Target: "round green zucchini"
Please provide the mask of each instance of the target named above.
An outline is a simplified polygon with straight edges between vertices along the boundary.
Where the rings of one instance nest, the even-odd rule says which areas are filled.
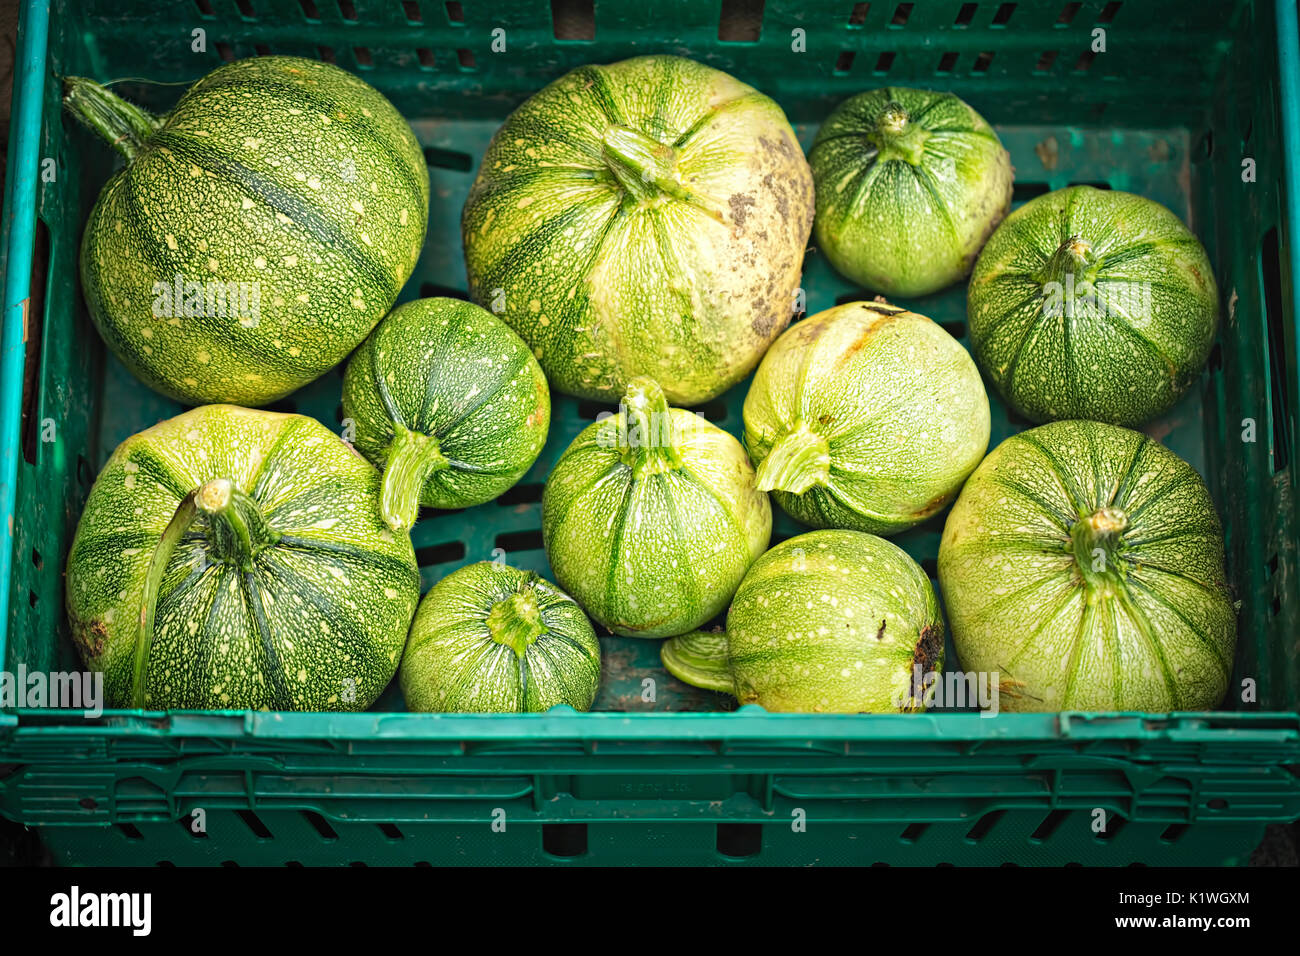
[[[427,298],[394,308],[349,361],[343,382],[344,427],[352,426],[353,444],[384,472],[380,508],[386,522],[396,530],[411,528],[420,504],[436,508],[459,509],[493,500],[516,483],[536,459],[546,441],[550,417],[550,398],[544,374],[522,340],[502,321],[474,304],[448,298]]]
[[[1147,436],[1119,427],[1088,421],[1060,421],[1013,435],[997,447],[971,476],[946,521],[938,559],[939,578],[958,656],[964,669],[998,675],[1002,711],[1133,710],[1157,712],[1210,709],[1225,696],[1236,638],[1235,609],[1226,580],[1221,526],[1205,483],[1189,464]]]
[[[993,129],[971,107],[950,93],[892,87],[863,92],[841,103],[821,127],[809,155],[816,191],[815,239],[818,248],[838,271],[865,288],[893,296],[920,296],[942,289],[968,274],[985,240],[1010,209],[1013,175],[1009,157]]]
[[[66,565],[66,604],[73,639],[87,667],[103,674],[109,706],[160,709],[364,710],[378,697],[395,673],[419,595],[419,574],[409,537],[395,534],[378,518],[379,474],[342,440],[311,418],[218,405],[196,408],[130,437],[119,446],[96,479],[79,522]]]
[[[560,704],[587,711],[596,697],[600,675],[600,648],[594,629],[576,602],[561,590],[534,573],[491,562],[479,562],[454,571],[433,587],[420,603],[398,674],[408,708],[414,711],[523,713],[544,711]]]
[[[968,296],[968,315],[974,356],[1008,404],[1031,422],[1084,418],[1134,427],[1168,410],[1193,382],[1209,357],[1217,325],[1219,293],[1203,246],[1172,212],[1151,200],[1128,193],[1077,186],[1039,196],[1011,214],[990,239],[972,274]]]
[[[724,73],[684,58],[655,55],[573,70],[528,99],[507,119],[490,144],[464,207],[462,229],[471,296],[509,323],[533,349],[554,388],[567,394],[615,402],[636,375],[654,378],[674,404],[695,405],[714,397],[745,377],[791,319],[813,212],[812,177],[792,128],[774,101]]]
[[[702,624],[724,609],[749,566],[768,546],[772,514],[767,496],[755,488],[753,469],[737,439],[693,413],[668,406],[664,394],[653,381],[639,377],[629,385],[620,412],[585,427],[557,462],[545,487],[542,504],[543,540],[556,579],[596,621],[620,635],[651,638],[680,634]]]
[[[935,675],[942,672],[944,652],[943,625],[932,586],[921,568],[895,544],[862,532],[823,529],[792,538],[771,549],[754,563],[737,591],[727,616],[725,632],[695,632],[670,639],[660,648],[664,665],[673,675],[692,685],[733,694],[741,704],[757,704],[771,711],[850,713],[924,710],[934,697]]]
[[[745,443],[757,470],[758,489],[772,492],[779,506],[798,521],[819,528],[847,528],[882,535],[897,533],[930,517],[948,504],[986,451],[990,432],[990,405],[971,355],[942,328],[924,316],[882,303],[857,302],[837,306],[797,323],[782,335],[763,359],[744,402]]]
[[[104,185],[84,230],[80,259],[81,280],[89,313],[107,345],[146,385],[185,403],[267,404],[304,385],[339,363],[388,311],[414,267],[424,240],[429,200],[428,172],[419,144],[408,125],[380,92],[329,63],[269,55],[225,64],[193,84],[167,116],[154,117],[86,78],[66,79],[66,106],[126,158],[126,166]]]

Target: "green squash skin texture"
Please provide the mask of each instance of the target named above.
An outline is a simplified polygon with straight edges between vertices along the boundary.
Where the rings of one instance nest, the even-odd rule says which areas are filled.
[[[726,663],[740,704],[757,704],[773,712],[874,713],[925,710],[924,675],[942,672],[944,649],[942,620],[931,583],[919,566],[900,548],[878,537],[855,531],[819,530],[792,538],[771,549],[755,562],[736,593],[726,619]]]
[[[501,316],[533,349],[554,388],[567,394],[616,402],[633,376],[654,377],[674,405],[694,405],[715,397],[746,376],[790,320],[813,215],[812,177],[789,122],[774,101],[722,72],[673,56],[645,56],[605,66],[584,66],[560,78],[527,100],[510,116],[489,145],[463,211],[462,228],[471,298]],[[642,175],[617,157],[636,155]]]
[[[862,286],[892,296],[918,296],[937,291],[967,276],[985,240],[1011,207],[1013,173],[1008,154],[990,125],[963,101],[949,93],[893,87],[859,93],[839,105],[822,126],[809,153],[816,189],[815,245],[840,273]],[[888,126],[890,105],[901,107],[899,133]]]
[[[1194,468],[1141,433],[1090,421],[1061,421],[1020,433],[999,444],[969,479],[948,518],[940,545],[938,572],[957,654],[965,671],[998,672],[1001,687],[999,708],[1006,711],[1110,710],[1160,712],[1211,709],[1226,693],[1236,639],[1235,611],[1225,577],[1222,529],[1206,486]],[[1093,525],[1114,530],[1101,538],[1087,538]]]
[[[990,433],[990,408],[978,370],[966,350],[927,317],[885,304],[859,302],[837,306],[795,324],[776,342],[759,367],[744,403],[745,445],[759,470],[759,488],[770,489],[778,505],[798,521],[817,528],[844,528],[889,536],[923,521],[949,504],[986,452]],[[769,470],[774,446],[801,432],[814,435],[826,457],[821,468],[809,463],[781,475]],[[810,485],[799,493],[800,477]]]
[[[211,479],[226,478],[249,495],[279,540],[257,554],[249,574],[223,559],[210,545],[213,525],[200,515],[167,564],[159,594],[147,669],[145,704],[150,709],[364,710],[374,702],[395,673],[419,596],[418,568],[408,536],[393,534],[377,517],[379,472],[314,419],[229,406],[203,406],[163,422],[123,441],[98,476],[79,522],[66,567],[66,603],[73,639],[88,669],[103,673],[108,706],[130,708],[137,625],[144,599],[147,572],[162,535],[185,495]],[[258,605],[267,624],[259,625]]]
[[[672,407],[654,428],[671,434],[671,452],[681,459],[676,466],[659,458],[659,448],[647,449],[651,459],[639,472],[623,459],[636,453],[619,445],[637,441],[638,429],[629,424],[625,409],[584,429],[557,462],[545,486],[542,504],[543,539],[556,580],[596,621],[615,633],[632,637],[656,638],[680,634],[699,626],[723,610],[753,561],[766,549],[771,534],[771,511],[767,495],[755,489],[753,469],[737,439],[691,412]]]
[[[1134,427],[1168,410],[1195,380],[1209,356],[1218,322],[1218,290],[1203,246],[1174,214],[1159,204],[1134,194],[1077,186],[1039,196],[1009,216],[987,244],[970,279],[968,314],[973,354],[1006,402],[1032,422],[1083,418]],[[1080,282],[1071,298],[1065,280],[1051,279],[1053,258],[1072,237],[1082,238],[1090,262],[1070,272],[1090,281],[1092,293]],[[1149,307],[1135,291],[1132,283],[1149,283]],[[1057,282],[1053,301],[1045,299],[1045,282]]]
[[[516,713],[541,712],[563,703],[585,712],[595,700],[600,678],[600,648],[593,628],[577,603],[560,589],[535,574],[492,562],[481,562],[458,569],[429,590],[418,608],[398,676],[410,711]],[[494,640],[490,623],[492,608],[516,594],[525,594],[535,606],[540,625],[522,655],[510,646]]]
[[[185,403],[230,402],[255,406],[273,401],[310,382],[341,361],[388,311],[415,265],[424,240],[429,200],[428,169],[411,128],[379,92],[339,68],[306,59],[270,56],[229,63],[196,82],[100,194],[83,234],[79,269],[88,309],[104,341],[133,373],[152,388]],[[190,282],[250,283],[257,292],[257,313],[241,320],[234,308],[201,303],[200,315],[166,315],[155,282],[172,289],[177,275]]]
[[[433,472],[420,484],[419,504],[442,509],[465,508],[493,500],[514,485],[529,469],[545,444],[550,420],[550,394],[540,366],[518,336],[502,321],[474,304],[448,298],[422,299],[399,306],[373,331],[348,363],[343,386],[343,413],[355,426],[354,444],[376,467],[386,468],[396,425],[436,439],[426,453],[443,457],[447,465]],[[409,520],[393,527],[410,527]]]

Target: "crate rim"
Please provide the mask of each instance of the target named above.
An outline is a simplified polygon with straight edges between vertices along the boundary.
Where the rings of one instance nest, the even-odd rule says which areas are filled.
[[[730,713],[696,712],[578,712],[563,705],[548,712],[528,714],[371,712],[154,711],[106,710],[96,718],[83,718],[78,712],[28,708],[11,712],[9,729],[0,723],[0,741],[37,729],[44,737],[77,736],[92,733],[109,738],[167,736],[254,739],[326,739],[352,742],[372,740],[443,741],[498,741],[526,737],[530,740],[643,741],[751,740],[770,744],[780,740],[855,742],[873,741],[980,743],[991,741],[1080,740],[1134,740],[1162,736],[1182,742],[1235,740],[1300,745],[1300,713],[1184,711],[1164,713],[1079,711],[999,714],[992,726],[976,714],[816,714],[770,713],[754,704]]]
[[[1300,711],[1280,711],[1141,713],[1065,712],[1041,714],[999,714],[995,734],[971,731],[969,738],[957,736],[959,727],[980,728],[984,722],[964,714],[887,715],[806,715],[769,713],[758,707],[744,707],[733,714],[716,713],[416,714],[397,712],[328,713],[302,712],[108,710],[94,723],[75,717],[83,731],[92,725],[110,734],[129,728],[138,733],[161,722],[213,721],[232,728],[240,720],[244,729],[228,731],[233,736],[287,737],[318,736],[322,718],[333,736],[359,740],[366,725],[384,723],[390,727],[421,726],[443,728],[429,738],[455,734],[466,739],[498,739],[519,735],[511,727],[518,718],[568,732],[565,736],[616,739],[632,728],[650,727],[666,719],[684,728],[682,733],[654,734],[658,740],[667,737],[700,738],[702,729],[717,730],[716,736],[769,738],[777,727],[806,738],[875,739],[883,728],[897,728],[898,737],[919,737],[924,726],[930,739],[1063,739],[1077,733],[1076,728],[1117,721],[1133,729],[1118,736],[1140,735],[1141,724],[1152,721],[1238,723],[1295,721],[1296,728],[1278,732],[1300,741]],[[0,262],[4,268],[4,310],[0,341],[0,514],[6,534],[0,549],[0,667],[5,658],[10,619],[15,504],[31,269],[34,248],[39,157],[51,0],[23,0],[19,20],[13,118],[0,238]],[[1283,182],[1288,222],[1300,222],[1300,30],[1295,0],[1274,0],[1283,142]],[[49,728],[53,710],[10,709],[0,711],[0,744],[35,721]],[[1289,296],[1293,334],[1300,338],[1300,236],[1288,236],[1288,264],[1293,278]],[[1198,734],[1240,734],[1246,728],[1202,728]],[[124,722],[122,727],[103,726],[105,720]],[[1300,369],[1292,386],[1300,395]],[[1300,435],[1292,435],[1293,447],[1300,446]],[[1300,482],[1293,468],[1292,485]],[[404,731],[399,736],[420,737]]]

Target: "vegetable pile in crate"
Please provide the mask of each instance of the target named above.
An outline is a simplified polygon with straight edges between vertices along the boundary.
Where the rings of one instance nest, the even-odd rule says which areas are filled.
[[[593,703],[600,654],[581,609],[614,634],[668,639],[663,660],[677,678],[776,710],[860,712],[922,709],[943,657],[944,626],[924,572],[880,538],[913,527],[948,506],[985,453],[990,435],[989,403],[972,357],[932,320],[882,300],[843,304],[780,334],[792,317],[817,182],[817,235],[838,269],[880,292],[933,292],[975,270],[970,305],[976,357],[1010,402],[1037,420],[1088,417],[1138,424],[1168,407],[1206,360],[1219,304],[1204,249],[1171,213],[1149,200],[1081,187],[1041,197],[1003,221],[1012,194],[1009,158],[989,124],[956,96],[890,87],[855,96],[827,119],[806,163],[781,109],[748,85],[684,58],[653,56],[575,70],[525,101],[493,137],[463,211],[463,244],[475,305],[437,297],[400,305],[366,338],[348,365],[342,392],[345,435],[383,474],[343,444],[236,408],[208,405],[124,443],[95,484],[68,565],[69,613],[83,660],[106,673],[113,703],[170,707],[367,708],[394,674],[414,610],[411,532],[420,505],[456,509],[488,502],[515,485],[540,453],[551,417],[548,384],[581,398],[622,395],[620,412],[580,433],[548,475],[541,509],[545,549],[561,590],[509,568],[474,585],[467,570],[433,588],[415,622],[400,683],[414,708],[524,711]],[[262,404],[331,366],[373,328],[415,263],[428,195],[411,132],[379,93],[334,68],[286,57],[231,63],[198,84],[160,121],[84,79],[68,81],[67,105],[125,152],[129,166],[105,187],[86,230],[81,263],[91,310],[104,337],[148,383],[183,399]],[[1075,421],[1024,434],[992,455],[950,516],[939,568],[959,658],[1023,709],[1213,707],[1223,696],[1235,635],[1217,517],[1195,470],[1129,432]],[[745,445],[669,400],[701,404],[746,375],[766,352],[744,403]],[[229,291],[254,282],[254,315],[205,310],[192,274]],[[826,530],[770,552],[770,493],[797,522]],[[254,135],[273,111],[292,118],[272,133]],[[730,605],[725,633],[697,632]],[[1142,300],[1125,293],[1142,282],[1158,291]],[[156,304],[181,292],[164,323]]]
[[[432,837],[475,823],[483,805],[509,808],[509,859],[556,858],[551,822],[590,831],[586,858],[671,846],[729,858],[750,853],[710,820],[765,824],[802,805],[827,838],[797,848],[763,825],[762,860],[838,859],[831,834],[882,861],[993,860],[1045,861],[1228,860],[1196,823],[1233,820],[1241,831],[1298,813],[1294,778],[1277,772],[1300,752],[1295,715],[1244,712],[1294,704],[1294,427],[1287,193],[1288,10],[1238,2],[1229,17],[1174,5],[1015,5],[853,10],[768,2],[757,39],[738,43],[703,5],[601,5],[593,44],[552,39],[545,3],[405,5],[406,20],[367,0],[345,13],[276,3],[200,11],[218,52],[174,58],[162,36],[180,25],[171,11],[72,0],[51,27],[45,103],[69,95],[64,117],[45,109],[41,149],[59,168],[35,190],[50,239],[50,282],[32,285],[28,389],[5,382],[19,459],[6,667],[50,670],[88,660],[122,708],[93,721],[31,709],[0,717],[0,813],[71,828],[49,844],[65,859],[272,859],[304,834],[391,860],[418,816]],[[168,848],[199,791],[215,820],[259,834],[250,850],[232,837]],[[1057,816],[1100,806],[1130,822],[1122,836],[1077,847]],[[20,228],[30,203],[17,175],[7,305],[16,310],[33,247]],[[20,83],[28,132],[40,117],[39,67]],[[1094,26],[1110,31],[1110,50],[1074,60]],[[385,820],[384,848],[361,851],[370,820]],[[237,450],[224,445],[235,422],[262,436]],[[1240,182],[1237,152],[1258,161],[1259,182]],[[900,795],[900,757],[926,803]],[[504,26],[510,54],[490,53],[483,37]],[[1143,708],[1145,715],[1072,714],[1079,708]],[[784,29],[798,25],[810,44],[793,56]],[[1180,56],[1136,56],[1158,37]],[[88,278],[71,284],[80,241]]]

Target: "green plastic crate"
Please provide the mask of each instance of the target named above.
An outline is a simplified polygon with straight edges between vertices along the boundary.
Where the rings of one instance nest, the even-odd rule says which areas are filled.
[[[1147,429],[1201,470],[1225,519],[1230,577],[1242,604],[1235,682],[1254,680],[1257,698],[1211,714],[812,716],[771,714],[678,684],[659,667],[657,642],[608,638],[598,712],[515,716],[406,714],[392,689],[371,714],[109,712],[94,720],[43,709],[0,712],[0,814],[35,827],[58,862],[122,864],[504,863],[1227,864],[1244,862],[1268,823],[1300,819],[1300,591],[1297,587],[1297,291],[1291,279],[1300,269],[1300,73],[1294,0],[1190,6],[1181,0],[865,3],[789,0],[615,2],[574,0],[199,0],[169,4],[97,0],[29,0],[24,8],[4,220],[6,268],[0,416],[0,508],[10,512],[11,549],[0,548],[0,616],[6,669],[68,669],[77,666],[64,621],[61,569],[81,505],[99,468],[120,439],[180,409],[137,383],[103,348],[84,311],[75,275],[80,230],[114,157],[60,111],[60,74],[132,79],[117,89],[160,111],[221,60],[277,52],[331,59],[380,87],[414,124],[429,161],[433,190],[428,246],[402,298],[464,292],[459,212],[487,140],[514,104],[570,67],[652,51],[687,54],[752,82],[782,103],[806,146],[829,109],[853,92],[890,83],[953,89],[996,125],[1017,169],[1016,202],[1077,181],[1135,191],[1173,207],[1206,243],[1224,296],[1225,319],[1206,374],[1175,410]],[[413,532],[426,587],[457,566],[503,553],[510,563],[548,573],[540,535],[540,486],[560,452],[602,406],[557,396],[551,440],[531,473],[503,499],[468,512],[427,514]],[[861,295],[811,250],[803,276],[810,313]],[[338,425],[340,377],[333,373],[277,405]],[[964,288],[905,302],[965,339]],[[932,575],[943,515],[897,539]],[[736,433],[744,385],[701,410]],[[1025,426],[994,401],[993,442]],[[1242,442],[1243,419],[1254,420],[1257,442]],[[777,541],[799,530],[778,515]],[[1242,181],[1245,158],[1254,159],[1256,182]]]

